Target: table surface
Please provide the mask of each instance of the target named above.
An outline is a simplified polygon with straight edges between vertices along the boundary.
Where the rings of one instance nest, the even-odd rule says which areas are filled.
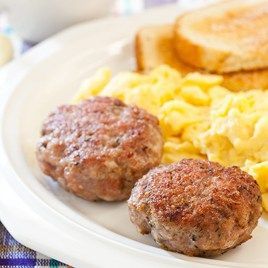
[[[19,243],[14,239],[0,222],[0,267],[59,267],[68,267],[68,266],[56,260],[52,259],[30,249],[25,247]],[[179,0],[139,0],[141,1],[133,0],[118,0],[113,12],[118,15],[125,14],[129,14],[140,11],[143,9],[163,4],[174,3]],[[14,57],[17,58],[18,57],[33,46],[33,44],[29,44],[25,42],[18,36],[16,34],[8,23],[8,14],[2,14],[0,17],[0,32],[6,35],[11,39],[14,51]]]

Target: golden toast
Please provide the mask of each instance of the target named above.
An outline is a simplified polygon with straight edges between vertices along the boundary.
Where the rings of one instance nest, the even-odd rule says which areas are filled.
[[[139,30],[136,36],[135,47],[136,51],[137,67],[138,71],[146,72],[161,64],[167,64],[175,68],[183,74],[196,71],[201,72],[206,72],[195,67],[191,67],[183,62],[177,57],[174,45],[173,30],[173,25],[158,25],[152,26],[145,27]],[[252,71],[242,71],[223,75],[224,79],[223,85],[231,90],[235,91],[246,90],[256,88],[268,89],[268,67],[267,69]]]
[[[175,47],[178,54],[182,61],[192,66],[205,69],[210,72],[223,73],[228,73],[230,72],[268,68],[268,0],[229,0],[186,13],[178,18],[175,24]]]

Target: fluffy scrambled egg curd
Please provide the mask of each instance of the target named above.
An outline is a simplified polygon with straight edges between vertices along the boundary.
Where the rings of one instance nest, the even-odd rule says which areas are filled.
[[[73,101],[76,103],[96,95],[115,97],[131,105],[137,105],[158,117],[165,141],[162,163],[169,163],[177,161],[183,158],[206,158],[226,166],[237,165],[252,175],[257,181],[263,194],[263,206],[268,212],[268,91],[257,90],[235,93],[221,86],[222,77],[217,75],[207,75],[196,73],[190,73],[183,77],[177,70],[163,64],[147,74],[141,74],[133,72],[121,72],[112,78],[111,71],[107,68],[100,69],[90,78],[83,83]]]

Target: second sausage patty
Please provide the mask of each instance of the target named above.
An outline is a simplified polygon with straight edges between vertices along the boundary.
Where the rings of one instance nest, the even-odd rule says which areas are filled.
[[[170,250],[194,256],[212,256],[220,254],[246,241],[251,237],[251,233],[256,226],[261,213],[261,193],[256,181],[248,174],[235,167],[226,168],[216,163],[202,160],[185,159],[177,163],[153,169],[136,183],[128,203],[131,221],[135,224],[141,233],[151,233],[156,242],[163,247]]]
[[[108,201],[122,200],[128,198],[135,182],[153,167],[157,166],[161,161],[163,142],[162,137],[157,118],[143,110],[136,107],[126,106],[121,100],[105,97],[95,97],[76,105],[65,105],[61,106],[48,116],[43,125],[42,130],[42,136],[39,141],[37,147],[37,158],[43,172],[56,180],[66,189],[83,198],[90,200],[95,200],[102,199]]]

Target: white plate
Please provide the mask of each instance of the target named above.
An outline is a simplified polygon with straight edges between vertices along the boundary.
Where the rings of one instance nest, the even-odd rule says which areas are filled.
[[[39,135],[40,126],[42,121],[49,111],[58,105],[69,101],[76,91],[81,81],[93,73],[96,68],[104,65],[109,66],[116,72],[120,70],[133,69],[134,63],[132,42],[135,31],[142,25],[172,21],[179,11],[177,7],[171,6],[166,8],[154,10],[131,18],[112,18],[89,24],[84,24],[70,29],[43,43],[9,66],[0,75],[1,94],[0,99],[1,125],[0,163],[1,167],[0,186],[0,218],[14,237],[27,246],[42,253],[77,267],[141,267],[268,267],[267,253],[268,231],[267,221],[263,217],[256,229],[251,240],[239,247],[215,259],[194,258],[162,250],[155,245],[150,236],[143,236],[137,233],[134,226],[129,221],[126,203],[90,203],[78,198],[64,191],[49,178],[44,176],[40,171],[35,160],[35,145]]]

